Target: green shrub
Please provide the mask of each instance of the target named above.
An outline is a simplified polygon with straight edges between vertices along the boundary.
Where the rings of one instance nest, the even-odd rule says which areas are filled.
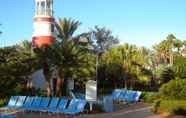
[[[8,99],[4,98],[6,99],[0,99],[0,107],[4,106],[8,101]]]
[[[172,80],[169,82],[161,86],[160,91],[161,96],[167,99],[180,100],[185,100],[186,98],[186,80],[183,80],[180,79],[176,80]]]
[[[175,79],[175,74],[173,70],[171,69],[173,68],[167,67],[165,68],[164,68],[160,74],[161,83],[164,84],[162,83],[166,83],[170,81],[171,80]]]
[[[159,100],[155,102],[154,105],[154,111],[167,112],[168,112],[180,115],[186,115],[186,100]]]
[[[15,95],[23,95],[20,93],[24,93],[25,91],[23,88],[25,87],[25,83],[22,78],[18,78],[11,76],[0,76],[0,98],[4,98],[9,97]]]
[[[160,98],[159,93],[155,92],[142,92],[141,98],[144,102],[153,103],[155,99],[156,100]]]

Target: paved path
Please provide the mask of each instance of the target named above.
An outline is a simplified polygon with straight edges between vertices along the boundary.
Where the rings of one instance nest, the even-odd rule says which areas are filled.
[[[111,113],[96,114],[90,115],[86,115],[82,117],[84,118],[161,118],[159,115],[155,115],[155,114],[151,112],[151,109],[152,107],[148,105],[141,103],[137,103],[139,104],[128,106],[128,107],[118,111]]]
[[[116,111],[111,113],[107,113],[91,114],[86,114],[78,116],[78,118],[162,118],[158,115],[156,115],[150,111],[152,107],[148,105],[141,103],[137,103],[139,104],[131,105],[126,107],[121,110]],[[18,113],[17,116],[17,118],[64,118],[64,116],[62,115],[57,115],[42,113],[43,114],[35,113]]]

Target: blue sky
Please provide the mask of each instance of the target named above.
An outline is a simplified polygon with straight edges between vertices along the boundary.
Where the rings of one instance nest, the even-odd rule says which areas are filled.
[[[115,36],[118,36],[121,42],[121,43],[126,42],[131,44],[135,44],[139,46],[143,46],[150,47],[155,43],[157,43],[164,39],[170,33],[175,34],[178,39],[186,39],[186,0],[54,0],[54,9],[56,18],[63,17],[69,17],[80,21],[82,24],[76,33],[86,32],[91,28],[96,25],[104,26],[112,30]],[[34,13],[34,0],[1,0],[0,7],[0,24],[3,24],[0,27],[3,31],[3,33],[0,37],[0,46],[9,45],[19,43],[24,39],[31,40],[33,29],[33,22],[32,24]]]

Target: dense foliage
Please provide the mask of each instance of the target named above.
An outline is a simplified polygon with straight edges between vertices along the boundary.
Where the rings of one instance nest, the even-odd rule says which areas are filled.
[[[157,92],[142,92],[141,98],[144,102],[151,103],[152,103],[156,100],[160,98],[160,94]]]
[[[171,80],[175,79],[175,75],[173,70],[171,70],[173,69],[169,67],[165,67],[161,72],[160,75],[161,83],[166,83],[170,81]]]
[[[186,115],[186,101],[184,100],[157,100],[154,104],[155,112],[166,112],[173,113],[179,115]]]
[[[160,92],[162,96],[167,98],[168,99],[185,100],[186,98],[186,80],[183,80],[180,79],[176,80],[172,80],[167,83],[161,86],[163,87],[160,88]]]
[[[154,103],[154,111],[157,112],[166,112],[175,114],[186,115],[186,84],[186,80],[182,79],[175,79],[177,80],[172,80],[167,83],[163,84],[160,89],[160,91],[161,99],[157,99]]]
[[[48,96],[52,96],[52,88],[50,81],[54,71],[57,71],[57,79],[56,92],[55,96],[61,96],[61,90],[65,91],[66,85],[66,80],[70,78],[74,79],[79,89],[83,89],[86,81],[90,79],[97,79],[99,90],[106,90],[116,88],[125,88],[139,90],[157,91],[161,85],[168,86],[165,83],[178,78],[182,79],[186,79],[186,41],[179,40],[172,34],[168,35],[165,40],[153,46],[153,49],[148,49],[144,47],[137,47],[136,45],[126,44],[119,44],[119,39],[111,33],[112,31],[104,27],[95,26],[94,28],[87,32],[75,35],[76,31],[81,24],[79,21],[64,18],[64,19],[59,18],[56,24],[56,28],[58,37],[56,41],[53,45],[40,47],[32,49],[31,42],[25,41],[18,45],[0,48],[0,96],[7,96],[18,93],[22,93],[24,91],[26,82],[32,73],[39,69],[44,69],[43,73],[47,82],[47,88]],[[169,88],[164,87],[165,91],[170,91]],[[151,94],[147,94],[146,96],[151,96]]]

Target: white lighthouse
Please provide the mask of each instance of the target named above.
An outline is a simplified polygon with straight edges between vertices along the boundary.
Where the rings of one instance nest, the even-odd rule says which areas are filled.
[[[35,0],[35,8],[34,25],[34,30],[32,39],[32,43],[33,47],[41,47],[45,45],[49,45],[53,43],[55,40],[55,35],[54,30],[55,24],[55,20],[53,16],[53,0]]]

